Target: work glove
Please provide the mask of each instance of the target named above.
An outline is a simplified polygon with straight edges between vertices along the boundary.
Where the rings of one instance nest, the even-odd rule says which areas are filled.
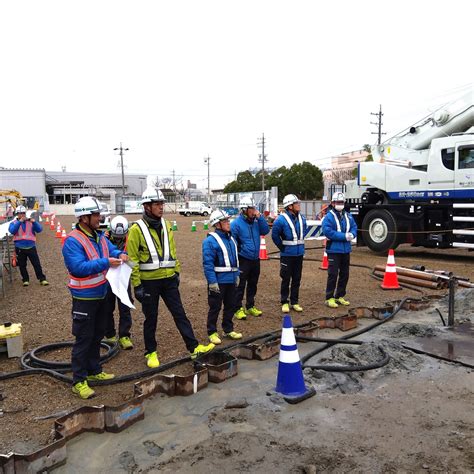
[[[208,285],[209,291],[210,292],[216,294],[220,294],[220,289],[218,283],[212,283]]]
[[[143,286],[144,285],[140,285],[136,287],[135,286],[134,293],[135,297],[141,304],[145,299],[146,298],[152,296],[146,292]]]
[[[354,239],[354,235],[351,233],[349,232],[345,234],[346,240],[349,242],[353,240]]]
[[[235,286],[238,287],[240,283],[240,278],[238,275],[235,282]]]

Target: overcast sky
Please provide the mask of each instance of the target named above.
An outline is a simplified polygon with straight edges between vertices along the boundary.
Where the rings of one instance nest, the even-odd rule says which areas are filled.
[[[307,160],[322,166],[328,156],[361,148],[362,144],[376,142],[373,113],[382,103],[386,135],[395,134],[473,84],[473,1],[462,1],[301,1],[257,0],[91,1],[3,0],[0,7],[0,167],[39,167],[51,170],[118,172],[118,157],[112,149],[122,144],[130,149],[125,155],[126,172],[144,172],[169,177],[174,169],[177,176],[189,177],[201,187],[207,186],[207,169],[203,158],[211,156],[211,187],[216,187],[233,178],[235,172],[259,165],[257,139],[265,132],[269,168]]]

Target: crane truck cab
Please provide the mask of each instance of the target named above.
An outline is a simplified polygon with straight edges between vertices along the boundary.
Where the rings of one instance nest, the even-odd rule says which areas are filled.
[[[366,245],[373,251],[384,252],[403,243],[426,247],[445,248],[456,247],[474,250],[474,114],[473,93],[468,93],[459,100],[444,107],[422,122],[411,127],[404,133],[372,148],[374,162],[359,163],[357,180],[346,182],[346,194],[359,228],[358,245]]]

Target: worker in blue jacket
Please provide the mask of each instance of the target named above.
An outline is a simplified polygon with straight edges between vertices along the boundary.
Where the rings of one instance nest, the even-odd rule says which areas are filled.
[[[303,308],[299,304],[299,291],[302,273],[303,259],[305,250],[304,245],[304,237],[307,231],[307,226],[305,217],[301,215],[300,211],[301,207],[300,201],[297,196],[293,194],[288,194],[283,200],[285,211],[278,216],[273,225],[272,232],[272,239],[275,244],[280,250],[281,299],[282,309],[282,313],[290,313],[290,307],[297,312],[302,312]],[[290,290],[290,281],[291,283],[291,293]]]
[[[351,242],[357,235],[357,226],[351,214],[345,210],[345,195],[341,192],[335,192],[332,197],[331,204],[322,222],[323,233],[327,240],[326,247],[326,251],[328,255],[328,274],[326,292],[326,303],[329,308],[336,308],[340,305],[347,306],[351,303],[344,298],[349,277],[350,259],[350,254],[352,249]]]
[[[37,278],[42,286],[46,286],[49,284],[43,272],[36,246],[36,234],[42,232],[42,225],[32,217],[26,218],[26,207],[21,205],[16,208],[16,219],[10,222],[9,227],[9,233],[13,235],[13,239],[15,248],[15,252],[24,287],[29,286],[29,274],[27,270],[27,260],[29,259],[34,269]]]
[[[72,296],[72,333],[76,338],[72,348],[71,361],[73,377],[73,392],[83,399],[87,399],[93,396],[95,392],[88,386],[88,381],[103,381],[113,379],[114,375],[102,371],[100,360],[100,346],[105,330],[107,307],[106,295],[109,285],[106,279],[106,273],[110,267],[117,267],[128,260],[128,256],[109,241],[102,232],[98,231],[101,217],[101,206],[95,198],[87,196],[78,200],[75,206],[75,216],[79,219],[75,229],[70,232],[65,240],[62,251],[66,267],[69,274],[69,281],[68,285]]]
[[[220,310],[223,304],[223,312],[222,327],[225,337],[235,340],[242,338],[242,334],[235,331],[232,319],[235,307],[236,288],[239,284],[239,263],[237,245],[230,232],[230,223],[228,214],[224,210],[217,209],[211,213],[210,223],[216,230],[209,233],[202,245],[203,268],[208,285],[208,299],[209,309],[207,323],[207,329],[210,342],[217,345],[222,342],[217,331],[217,321]]]
[[[255,299],[260,272],[260,237],[269,234],[269,226],[265,219],[256,208],[253,199],[246,199],[241,202],[240,207],[241,212],[238,218],[231,223],[231,231],[232,237],[236,240],[238,249],[240,276],[240,282],[236,294],[236,311],[234,315],[236,319],[245,320],[247,315],[257,316],[261,316],[263,312],[255,307]],[[242,302],[246,288],[246,309],[244,310]]]

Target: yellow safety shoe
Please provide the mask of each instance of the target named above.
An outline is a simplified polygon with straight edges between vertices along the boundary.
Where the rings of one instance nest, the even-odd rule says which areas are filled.
[[[298,304],[294,304],[293,306],[292,304],[292,309],[297,312],[302,312],[303,310],[303,308]]]
[[[93,375],[88,375],[87,377],[87,381],[104,381],[113,379],[115,376],[114,374],[110,374],[105,372],[101,372],[101,373]]]
[[[258,309],[254,306],[252,307],[247,309],[246,312],[247,315],[251,315],[257,317],[261,316],[263,313],[264,312]]]
[[[104,337],[103,341],[111,345],[114,345],[117,341],[117,336],[113,336],[111,337],[107,337],[109,338]]]
[[[234,340],[237,340],[242,338],[242,334],[234,331],[232,331],[228,333],[224,333],[224,336]]]
[[[42,280],[41,282],[40,280],[40,284],[43,286],[48,286],[49,284],[50,283],[46,280]]]
[[[290,311],[290,307],[288,303],[286,303],[282,305],[282,312],[285,313],[289,313]]]
[[[145,355],[145,356],[147,360],[147,366],[150,368],[155,368],[159,367],[160,363],[158,359],[157,353],[156,351],[151,353]]]
[[[340,305],[346,306],[350,305],[350,303],[347,299],[346,301],[343,297],[339,297],[341,298],[336,299],[336,302]]]
[[[327,300],[326,301],[326,305],[331,308],[338,308],[339,305],[337,303],[335,299],[336,298],[331,298]]]
[[[242,307],[234,313],[234,317],[239,320],[245,320],[247,316],[247,315],[243,307]]]
[[[95,392],[94,390],[90,388],[87,381],[82,381],[84,382],[79,382],[73,385],[72,390],[73,393],[77,395],[82,399],[88,399],[94,396]]]
[[[200,344],[195,348],[193,352],[191,352],[191,359],[195,359],[198,357],[211,351],[215,348],[215,344],[211,343],[207,345]]]
[[[210,342],[215,345],[218,345],[222,343],[221,338],[220,340],[219,336],[217,332],[216,332],[208,336]]]
[[[134,348],[133,343],[130,338],[131,337],[123,336],[125,337],[120,337],[119,340],[120,347],[124,350],[130,350]]]
[[[29,286],[29,281],[24,281],[23,284],[24,288],[25,287]]]

